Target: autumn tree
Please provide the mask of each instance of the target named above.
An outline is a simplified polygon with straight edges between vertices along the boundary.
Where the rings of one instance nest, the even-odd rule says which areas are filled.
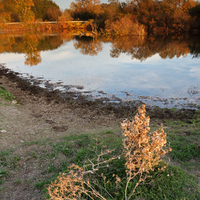
[[[34,6],[30,9],[32,10],[34,14],[36,19],[44,20],[44,19],[46,12],[44,1],[45,0],[33,0]]]
[[[0,24],[2,22],[6,22],[11,20],[11,18],[10,13],[6,13],[4,9],[4,5],[2,1],[0,1]]]
[[[23,22],[32,22],[36,19],[35,18],[33,11],[32,12],[31,7],[35,6],[34,5],[33,0],[15,0],[16,4],[16,12],[18,13],[20,21]]]
[[[70,6],[71,11],[74,18],[78,19],[78,18],[83,20],[94,19],[98,17],[100,15],[101,11],[100,0],[74,0],[77,2],[72,2]]]
[[[49,7],[51,8],[48,8],[47,12],[47,16],[50,22],[51,21],[57,21],[60,16],[61,16],[61,12],[59,8],[53,7]]]
[[[195,21],[194,25],[195,27],[194,28],[200,29],[200,4],[198,4],[189,10],[189,14],[192,16]]]
[[[108,19],[115,20],[115,19],[120,17],[120,11],[121,5],[119,1],[120,0],[108,0],[109,4],[102,4],[103,16],[104,14],[105,21]]]
[[[19,21],[18,14],[16,12],[16,8],[15,10],[16,4],[15,0],[2,0],[0,1],[2,6],[1,15],[3,15],[4,17],[4,22],[5,20],[9,22],[10,21]],[[6,15],[6,17],[4,16]]]
[[[71,13],[70,9],[65,9],[61,16],[60,18],[59,16],[59,20],[62,21],[72,21],[73,19],[72,15],[71,17]]]
[[[135,20],[131,17],[127,15],[113,22],[112,20],[106,20],[106,27],[105,25],[106,31],[107,33],[111,33],[111,34],[124,36],[125,35],[144,35],[146,34],[144,26],[139,24],[138,21]]]
[[[133,15],[135,15],[140,23],[146,26],[147,28],[148,33],[153,34],[160,35],[177,34],[181,34],[185,32],[189,32],[191,30],[192,24],[195,22],[189,14],[189,11],[195,4],[193,0],[178,0],[180,1],[168,0],[157,1],[151,0],[129,0],[126,7],[126,10]]]

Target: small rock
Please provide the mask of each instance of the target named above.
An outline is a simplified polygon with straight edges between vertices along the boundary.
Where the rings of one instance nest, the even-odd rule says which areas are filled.
[[[5,130],[0,130],[0,133],[7,133],[7,131]]]
[[[12,103],[13,104],[15,105],[16,103],[17,105],[17,101],[15,100],[13,100]]]

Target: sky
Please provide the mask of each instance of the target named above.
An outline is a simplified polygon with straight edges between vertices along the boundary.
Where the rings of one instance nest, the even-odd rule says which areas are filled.
[[[65,10],[66,8],[70,8],[70,6],[71,2],[75,2],[75,0],[53,0],[60,8],[61,10]],[[101,0],[101,3],[108,3],[108,0]]]

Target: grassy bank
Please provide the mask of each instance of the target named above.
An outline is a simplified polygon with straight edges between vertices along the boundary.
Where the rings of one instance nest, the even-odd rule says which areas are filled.
[[[124,199],[124,188],[126,183],[125,174],[125,158],[121,155],[123,150],[122,139],[125,139],[122,135],[119,120],[107,126],[96,126],[94,121],[90,121],[91,125],[82,129],[78,128],[65,130],[58,129],[58,132],[52,132],[56,135],[54,139],[49,137],[40,139],[45,133],[44,128],[37,132],[35,131],[36,137],[27,141],[23,138],[16,146],[10,144],[5,148],[0,150],[0,190],[3,195],[11,180],[14,181],[13,187],[19,188],[24,184],[28,185],[39,195],[42,191],[44,199],[48,197],[47,188],[50,183],[56,179],[59,173],[68,172],[69,166],[73,163],[82,167],[90,160],[94,159],[100,154],[102,149],[104,150],[109,149],[114,151],[105,155],[101,158],[106,161],[111,157],[118,156],[110,162],[107,162],[95,175],[91,175],[96,182],[95,188],[100,187],[99,192],[107,199]],[[167,154],[164,158],[165,162],[161,162],[155,169],[154,172],[149,172],[152,177],[147,178],[145,182],[141,183],[137,188],[132,198],[135,199],[199,199],[199,189],[197,180],[199,180],[199,161],[200,149],[199,145],[200,125],[200,112],[196,110],[196,115],[187,121],[152,118],[150,125],[151,131],[157,130],[162,122],[167,136],[167,140],[171,145],[172,151]],[[17,117],[19,117],[19,112],[22,112],[23,105],[14,105],[10,103],[15,98],[7,92],[2,86],[0,91],[1,109],[7,107],[12,108],[18,113]],[[0,138],[2,141],[6,134],[5,125],[10,119],[0,118]],[[28,180],[28,183],[25,182],[23,176],[30,172],[32,173]],[[130,186],[130,192],[139,179],[135,178]],[[43,121],[37,114],[37,123]],[[68,126],[73,126],[70,119]],[[60,114],[53,113],[58,118]],[[55,122],[48,120],[48,123],[55,123]],[[5,99],[9,100],[4,104]]]

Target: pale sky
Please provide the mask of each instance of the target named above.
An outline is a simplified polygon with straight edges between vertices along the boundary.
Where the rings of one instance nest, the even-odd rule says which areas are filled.
[[[53,0],[53,2],[54,2],[59,6],[61,10],[65,10],[66,8],[70,8],[70,6],[71,2],[75,2],[75,0]],[[101,3],[108,3],[108,0],[101,0]]]

